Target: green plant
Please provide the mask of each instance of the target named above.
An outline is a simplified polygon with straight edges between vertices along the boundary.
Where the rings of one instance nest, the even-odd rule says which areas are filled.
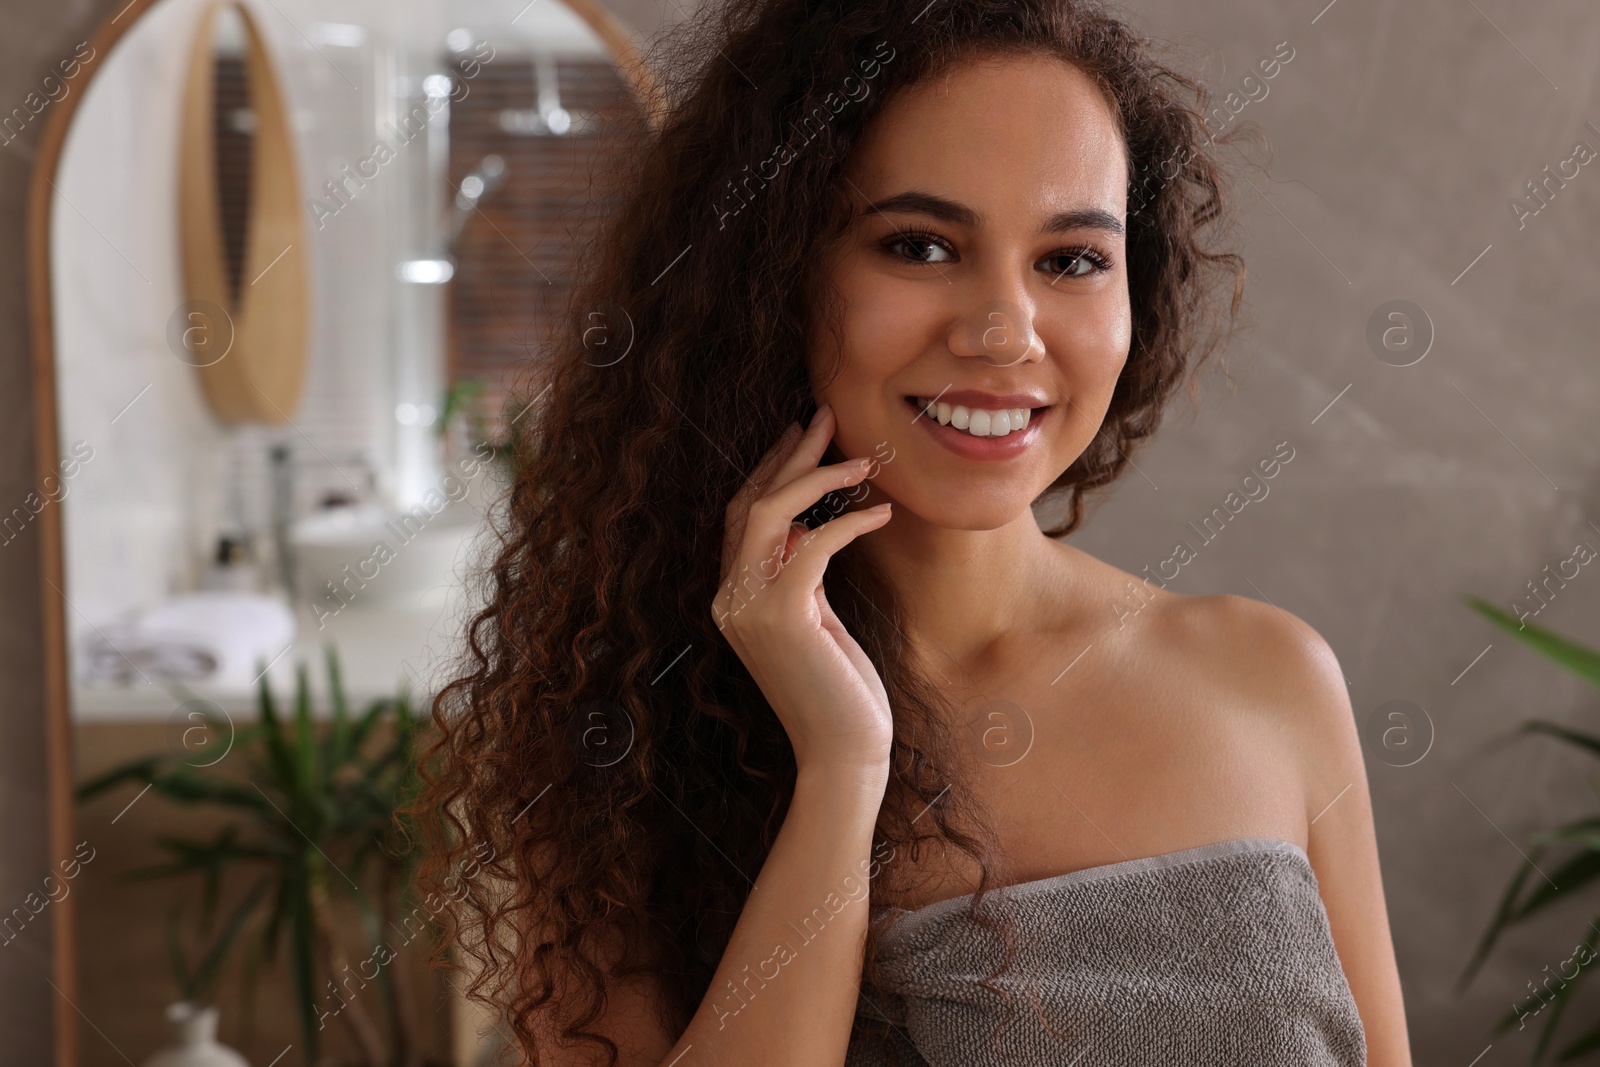
[[[127,782],[141,783],[176,803],[222,808],[236,816],[211,840],[161,838],[171,861],[132,873],[137,877],[199,877],[202,888],[199,939],[210,942],[191,966],[175,930],[169,939],[176,976],[185,999],[205,1000],[215,988],[224,962],[240,943],[252,942],[246,961],[245,988],[254,990],[260,964],[275,962],[285,941],[307,1063],[316,1063],[320,1033],[330,1015],[347,1027],[368,1067],[421,1063],[414,1022],[427,1006],[415,1004],[404,967],[387,967],[395,953],[377,958],[394,922],[414,905],[414,856],[408,824],[398,813],[413,801],[419,782],[417,763],[424,719],[414,713],[407,693],[372,702],[359,716],[351,716],[335,654],[330,647],[326,658],[333,715],[325,725],[313,720],[307,669],[298,667],[292,715],[284,717],[263,673],[256,722],[233,733],[231,750],[212,767],[195,767],[177,753],[148,756],[82,783],[77,794],[85,800]],[[362,918],[358,939],[378,973],[351,972],[352,931],[336,917],[336,901],[352,904]],[[252,881],[212,935],[226,877],[235,871]],[[210,715],[211,730],[231,731],[231,725]],[[318,982],[348,995],[323,995]],[[381,995],[361,994],[371,981]],[[431,912],[422,923],[432,933]]]
[[[214,904],[203,910],[200,923],[198,959],[192,965],[183,944],[183,937],[180,930],[182,909],[174,909],[168,917],[168,947],[174,975],[183,1000],[202,1004],[211,1003],[220,978],[223,965],[238,935],[264,897],[269,885],[263,882],[257,884],[231,914],[227,923],[213,934],[215,911]]]
[[[465,434],[464,447],[477,454],[489,458],[502,467],[508,476],[514,476],[518,461],[516,436],[512,429],[518,421],[537,401],[515,394],[504,398],[498,420],[499,436],[491,436],[491,420],[483,411],[483,399],[489,387],[482,379],[467,377],[456,380],[446,389],[441,402],[436,434],[442,441],[449,438],[453,424],[459,422]]]
[[[1495,915],[1457,985],[1458,993],[1466,988],[1499,937],[1509,927],[1526,921],[1557,903],[1575,899],[1600,875],[1600,815],[1593,815],[1534,835],[1526,861],[1503,895]],[[1559,987],[1552,991],[1545,980],[1548,999],[1537,991],[1517,1005],[1493,1027],[1498,1034],[1517,1024],[1520,1030],[1528,1016],[1552,1008],[1534,1047],[1532,1063],[1539,1063],[1553,1039],[1560,1019],[1588,971],[1584,965],[1600,956],[1595,950],[1600,928],[1591,918],[1588,931],[1573,953],[1586,953],[1574,975],[1559,974]],[[1474,609],[1530,647],[1591,684],[1600,686],[1600,653],[1542,628],[1526,623],[1480,599],[1470,596],[1467,601]],[[1549,735],[1600,759],[1600,737],[1544,720],[1528,720],[1519,732]],[[1568,1042],[1555,1057],[1561,1063],[1600,1052],[1599,1024]],[[1550,877],[1528,884],[1541,858],[1552,849],[1575,849]],[[1600,778],[1590,777],[1590,787],[1600,796]]]
[[[464,377],[455,381],[446,388],[441,404],[437,424],[436,435],[442,439],[448,434],[452,420],[459,416],[464,419],[471,445],[486,439],[485,422],[478,408],[480,398],[485,390],[485,383],[480,378]]]

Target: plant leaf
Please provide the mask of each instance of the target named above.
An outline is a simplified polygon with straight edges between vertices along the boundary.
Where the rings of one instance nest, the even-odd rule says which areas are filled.
[[[1556,1027],[1562,1015],[1573,998],[1579,985],[1589,974],[1580,962],[1577,972],[1569,978],[1561,972],[1560,965],[1557,965],[1557,974],[1562,983],[1552,1000],[1554,1007],[1551,1017],[1541,1033],[1534,1051],[1535,1060],[1541,1057],[1553,1038]],[[1592,964],[1594,957],[1593,951],[1596,937],[1600,932],[1591,918],[1589,925],[1590,929],[1581,943],[1573,949],[1575,957],[1579,947],[1587,950]],[[1557,1058],[1566,1061],[1574,1057],[1573,1044],[1569,1044]],[[1584,1039],[1580,1038],[1576,1044],[1581,1045]]]
[[[313,1064],[317,1061],[317,1039],[318,1029],[316,1025],[315,954],[317,936],[310,898],[308,872],[302,868],[297,871],[287,886],[290,896],[291,957],[303,1038],[305,1045],[306,1061]]]
[[[194,975],[193,984],[196,997],[205,997],[214,987],[222,966],[238,936],[251,916],[255,914],[266,899],[274,884],[274,878],[269,876],[261,878],[236,908],[202,960]]]
[[[1532,916],[1552,904],[1569,899],[1579,890],[1600,876],[1600,853],[1584,851],[1568,860],[1550,876],[1548,881],[1539,882],[1512,916],[1512,922],[1520,922]]]
[[[193,977],[188,967],[178,930],[181,909],[175,908],[169,913],[167,927],[167,944],[173,971],[182,999],[192,1001],[197,996]]]
[[[1517,900],[1526,881],[1535,871],[1537,861],[1543,854],[1545,849],[1535,846],[1532,854],[1522,866],[1502,896],[1494,917],[1457,982],[1456,989],[1457,995],[1463,994],[1501,933],[1515,922],[1514,915]]]
[[[330,642],[326,647],[325,652],[330,689],[333,719],[326,774],[331,778],[336,768],[343,765],[351,754],[349,705],[344,690],[339,662],[334,645]]]
[[[155,792],[173,801],[184,804],[213,804],[241,809],[258,816],[264,816],[271,811],[271,806],[260,793],[238,782],[197,772],[187,767],[180,767],[149,776],[148,780]]]
[[[261,732],[267,750],[270,766],[276,775],[276,786],[286,795],[292,795],[296,778],[294,761],[289,749],[266,674],[262,673],[258,690]]]
[[[1593,685],[1600,686],[1600,653],[1531,623],[1527,623],[1479,598],[1470,596],[1465,599],[1471,607],[1525,644]]]
[[[78,786],[76,796],[81,800],[87,800],[126,781],[150,782],[167,758],[159,755],[144,758],[121,765],[83,783]]]
[[[379,698],[371,703],[357,721],[352,733],[352,750],[359,749],[393,702],[391,698]]]
[[[1600,1026],[1596,1026],[1567,1045],[1562,1050],[1556,1057],[1558,1062],[1569,1062],[1580,1058],[1600,1048]]]
[[[292,906],[291,897],[291,876],[285,872],[275,887],[275,896],[274,903],[261,939],[262,957],[269,962],[276,959],[278,942],[285,924],[289,919]]]
[[[1524,723],[1521,728],[1524,733],[1543,733],[1564,741],[1586,751],[1591,755],[1600,756],[1600,737],[1574,730],[1563,725],[1545,720],[1531,720]]]
[[[304,665],[300,663],[296,669],[295,736],[297,793],[308,801],[316,792],[317,765],[317,750],[311,713],[311,703],[308,673]]]

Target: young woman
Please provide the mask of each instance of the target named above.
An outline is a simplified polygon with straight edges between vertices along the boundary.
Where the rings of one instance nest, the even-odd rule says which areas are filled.
[[[1222,341],[1239,303],[1242,265],[1208,244],[1224,206],[1199,86],[1153,59],[1146,41],[1094,4],[1072,0],[735,0],[689,30],[664,127],[638,139],[587,280],[538,374],[543,396],[516,424],[523,450],[485,609],[472,623],[470,669],[439,698],[431,883],[459,898],[458,946],[529,1060],[541,1064],[1324,1064],[1404,1067],[1410,1060],[1360,749],[1341,672],[1326,642],[1294,615],[1238,596],[1186,597],[1097,560],[1058,539],[1081,524],[1085,494],[1117,477],[1191,367]],[[1231,287],[1228,319],[1207,313]]]

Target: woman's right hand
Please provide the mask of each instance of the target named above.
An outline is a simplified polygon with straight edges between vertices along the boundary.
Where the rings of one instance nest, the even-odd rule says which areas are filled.
[[[718,625],[776,712],[789,737],[799,766],[886,769],[892,736],[892,720],[886,690],[872,663],[829,606],[822,587],[828,559],[858,536],[883,526],[891,516],[888,504],[836,516],[812,532],[793,520],[830,492],[860,483],[873,470],[873,460],[858,460],[818,467],[836,425],[830,406],[821,407],[805,432],[792,424],[727,507],[721,586],[712,610]]]

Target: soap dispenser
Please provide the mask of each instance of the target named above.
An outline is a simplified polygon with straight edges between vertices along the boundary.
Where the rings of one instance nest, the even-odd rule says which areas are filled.
[[[201,578],[201,588],[208,590],[221,590],[255,592],[260,588],[259,572],[251,554],[248,540],[241,536],[225,534],[218,537],[215,551]]]

